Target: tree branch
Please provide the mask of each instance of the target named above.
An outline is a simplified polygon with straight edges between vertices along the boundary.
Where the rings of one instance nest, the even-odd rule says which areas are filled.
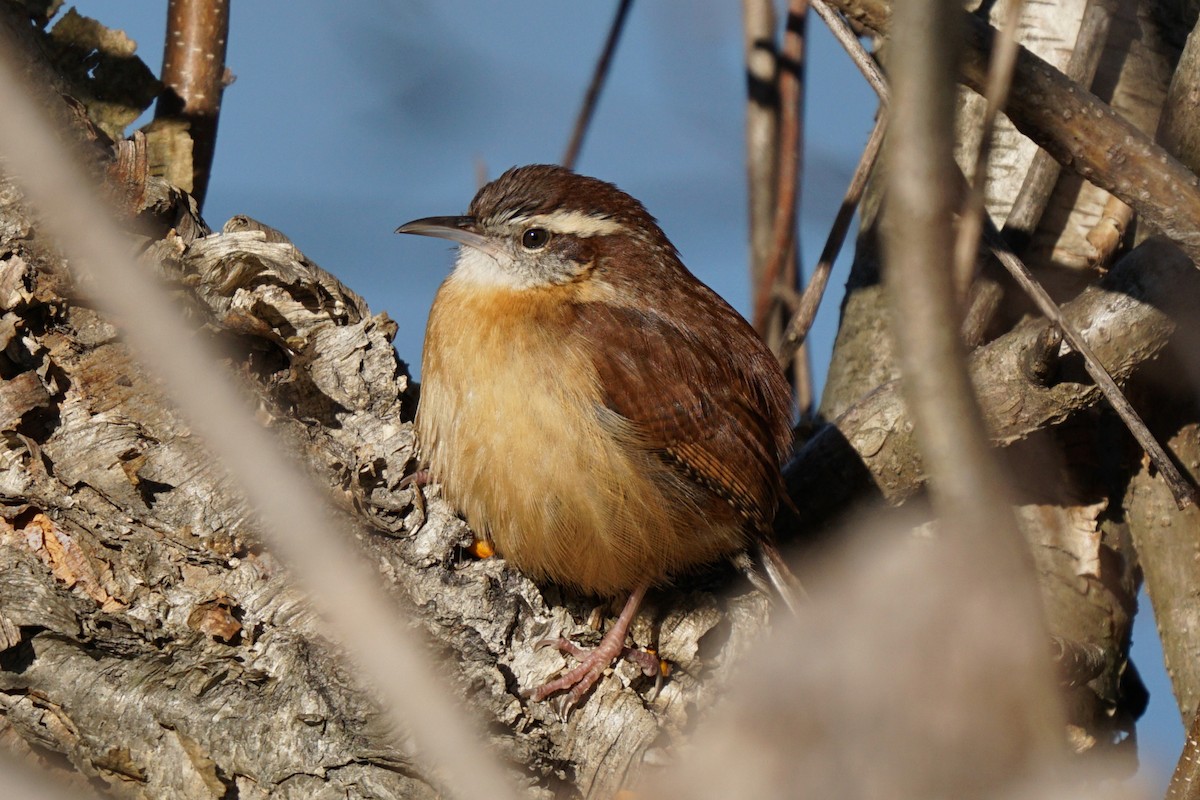
[[[887,203],[884,209],[885,278],[902,370],[902,383],[930,480],[936,509],[955,533],[978,534],[998,526],[998,537],[1015,543],[1018,534],[1004,497],[1005,480],[993,462],[959,340],[952,277],[954,241],[951,223],[959,193],[959,171],[952,156],[954,104],[952,73],[956,59],[953,44],[959,40],[955,16],[940,13],[938,0],[908,0],[895,17],[896,47],[889,62],[892,76],[891,132],[887,140]]]
[[[834,221],[816,266],[801,296],[796,309],[786,326],[779,354],[780,363],[786,365],[804,342],[815,320],[834,263],[838,256],[879,154],[886,128],[886,112],[881,110]]]
[[[1023,47],[1018,52],[1013,85],[1005,111],[1014,125],[1063,165],[1128,203],[1140,217],[1180,245],[1193,261],[1200,263],[1200,180],[1192,172],[1106,104]],[[995,32],[987,23],[964,13],[965,41],[961,81],[981,95],[985,90],[987,67]],[[885,0],[833,0],[833,5],[859,24],[883,35],[890,27],[891,5]]]
[[[925,476],[912,435],[911,422],[895,382],[880,386],[816,434],[799,453],[787,469],[788,493],[800,503],[801,529],[815,531],[823,527],[855,498],[871,493],[891,503],[900,503],[924,486]],[[1067,321],[1082,334],[1115,381],[1124,382],[1140,366],[1162,351],[1182,319],[1189,319],[1200,300],[1200,277],[1182,252],[1161,239],[1151,239],[1120,261],[1099,285],[1091,287],[1061,308]],[[992,342],[975,350],[967,363],[992,443],[1009,445],[1097,403],[1104,396],[1091,380],[1086,379],[1081,365],[1061,364],[1059,382],[1046,386],[1030,379],[1021,365],[1023,357],[1050,323],[1045,320],[1029,320]]]
[[[165,86],[155,113],[156,121],[181,121],[186,123],[191,142],[191,181],[186,186],[201,209],[205,200],[214,155],[222,94],[229,80],[226,73],[225,60],[229,26],[229,0],[170,0],[161,80]]]
[[[1193,713],[1192,722],[1188,727],[1184,745],[1166,793],[1165,800],[1198,800],[1200,796],[1200,714]]]
[[[779,99],[777,79],[778,55],[775,40],[775,14],[772,0],[743,0],[744,52],[747,86],[746,137],[747,178],[751,259],[750,270],[750,284],[753,288],[762,284],[764,271],[771,254],[776,185],[775,173],[778,154],[778,127]]]
[[[1195,486],[1183,477],[1179,470],[1101,363],[1085,340],[1063,316],[1062,311],[1028,269],[1012,251],[989,218],[985,220],[985,240],[993,252],[1043,315],[1058,327],[1067,343],[1082,357],[1088,374],[1100,389],[1108,402],[1157,468],[1170,489],[1180,509],[1195,503]]]
[[[773,337],[768,335],[768,317],[777,302],[777,293],[786,260],[796,252],[796,217],[801,163],[803,67],[805,37],[804,29],[808,0],[790,0],[780,58],[778,81],[780,101],[778,159],[776,170],[775,206],[772,247],[760,282],[755,285],[752,318],[754,327],[770,342]]]
[[[596,64],[591,82],[585,95],[584,101],[576,120],[572,135],[562,160],[562,165],[568,169],[574,169],[582,146],[583,140],[590,125],[600,93],[606,80],[614,53],[632,4],[632,0],[619,0],[618,7],[600,56]]]
[[[1039,149],[1035,154],[1021,187],[1005,220],[1002,233],[1016,254],[1021,253],[1041,218],[1062,168],[1045,150]],[[1103,52],[1115,6],[1115,0],[1088,0],[1066,71],[1068,78],[1083,87],[1090,88]]]

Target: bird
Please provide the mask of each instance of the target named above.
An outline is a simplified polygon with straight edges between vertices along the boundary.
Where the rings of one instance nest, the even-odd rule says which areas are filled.
[[[641,202],[610,183],[551,164],[513,167],[479,190],[463,216],[417,218],[395,232],[443,238],[459,244],[455,266],[436,293],[427,324],[415,430],[421,459],[448,501],[498,554],[536,582],[547,582],[624,604],[620,614],[596,648],[587,651],[565,638],[542,641],[580,660],[574,668],[525,694],[537,702],[561,691],[568,714],[616,659],[641,651],[624,646],[628,630],[648,589],[764,542],[779,561],[772,540],[772,521],[785,492],[781,467],[792,446],[790,389],[775,356],[746,320],[684,266],[679,253]]]

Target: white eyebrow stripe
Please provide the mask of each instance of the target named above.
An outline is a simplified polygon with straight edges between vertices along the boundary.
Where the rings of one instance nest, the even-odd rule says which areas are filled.
[[[602,236],[625,232],[625,226],[613,219],[595,216],[577,211],[554,211],[550,213],[516,217],[510,220],[513,224],[544,228],[552,233],[573,235],[582,237]]]

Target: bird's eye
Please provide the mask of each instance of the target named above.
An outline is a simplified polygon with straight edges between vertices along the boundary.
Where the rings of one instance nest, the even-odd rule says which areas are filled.
[[[523,247],[528,250],[536,250],[544,247],[550,238],[550,233],[546,229],[540,228],[530,228],[523,233],[521,242]]]

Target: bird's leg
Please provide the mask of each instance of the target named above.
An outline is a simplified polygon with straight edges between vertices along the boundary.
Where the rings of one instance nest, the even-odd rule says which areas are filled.
[[[400,480],[397,485],[397,490],[403,490],[409,488],[413,488],[413,506],[421,514],[422,526],[427,518],[427,505],[423,489],[431,480],[431,471],[426,468],[420,468]]]
[[[534,701],[539,701],[559,691],[569,691],[563,702],[563,708],[569,710],[594,686],[605,669],[616,659],[626,654],[652,676],[658,670],[658,659],[641,651],[629,651],[624,644],[627,632],[649,587],[647,582],[635,588],[631,593],[615,623],[604,636],[598,646],[589,650],[580,647],[566,638],[543,640],[536,647],[552,646],[577,658],[581,663],[564,675],[533,690],[529,695]],[[646,654],[654,663],[648,667],[639,656]]]

